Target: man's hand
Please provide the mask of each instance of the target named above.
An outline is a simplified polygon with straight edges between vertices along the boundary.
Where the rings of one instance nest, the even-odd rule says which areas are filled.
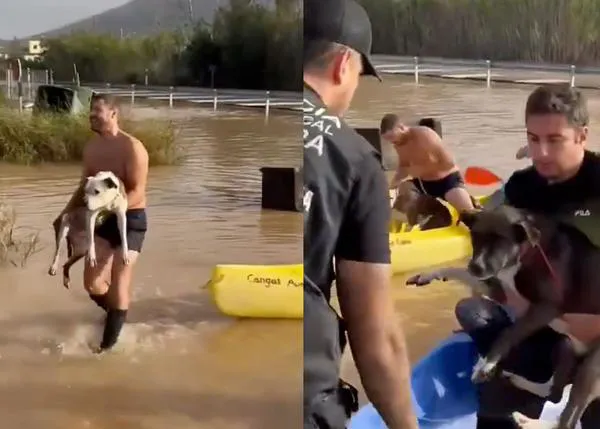
[[[436,280],[447,281],[447,279],[441,272],[437,271],[432,271],[434,272],[418,274],[407,279],[406,285],[423,286],[430,284],[432,281]]]

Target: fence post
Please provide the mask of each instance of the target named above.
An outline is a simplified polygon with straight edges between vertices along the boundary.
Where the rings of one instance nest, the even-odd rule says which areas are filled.
[[[486,74],[486,84],[487,88],[490,88],[491,86],[491,62],[490,60],[486,60],[486,65],[487,69]]]
[[[32,88],[31,69],[29,68],[27,68],[27,95],[28,99],[31,99],[32,97]]]
[[[419,82],[419,58],[418,56],[414,56],[414,74],[415,84],[418,84]]]
[[[18,98],[19,112],[23,112],[23,104],[24,106],[23,99],[23,84],[20,78],[17,83]]]
[[[270,91],[266,91],[265,110],[265,118],[268,118],[270,114]]]
[[[54,85],[54,70],[52,69],[50,69],[50,84],[53,85]]]
[[[144,82],[145,86],[147,87],[149,83],[149,75],[148,77],[149,70],[147,69],[145,69],[145,73]]]
[[[575,65],[571,65],[570,68],[570,87],[574,88],[575,86],[575,79],[576,67]]]
[[[215,111],[217,110],[218,100],[218,96],[217,91],[215,88],[213,91],[213,111]]]
[[[169,107],[172,108],[173,108],[173,104],[174,100],[173,99],[173,94],[174,88],[175,87],[171,86],[169,88]]]
[[[131,84],[131,105],[133,106],[135,103],[135,89],[136,85],[135,84]]]
[[[50,71],[51,70],[47,69],[45,71],[45,83],[47,86],[50,82]]]
[[[8,99],[12,99],[12,82],[13,78],[12,74],[12,70],[10,67],[7,71],[7,95]]]

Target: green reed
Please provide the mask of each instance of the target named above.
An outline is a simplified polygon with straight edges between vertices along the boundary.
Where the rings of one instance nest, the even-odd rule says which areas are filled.
[[[33,164],[45,162],[75,162],[81,160],[83,149],[86,143],[92,136],[87,115],[76,116],[50,113],[33,116],[27,113],[21,113],[14,109],[0,106],[0,161],[19,164]],[[121,119],[121,125],[124,130],[142,141],[149,153],[150,165],[175,165],[181,160],[181,149],[176,130],[172,122],[154,119],[150,120],[133,120],[126,117]]]

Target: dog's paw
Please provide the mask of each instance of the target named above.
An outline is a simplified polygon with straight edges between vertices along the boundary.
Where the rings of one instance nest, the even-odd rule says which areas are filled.
[[[533,419],[526,416],[518,412],[514,412],[511,417],[514,422],[518,428],[523,429],[557,429],[558,427],[557,423],[543,420]]]
[[[409,278],[406,282],[406,285],[423,286],[430,284],[432,281],[437,280],[446,281],[447,279],[442,276],[440,272],[435,271],[430,273],[418,274]]]
[[[95,256],[88,256],[88,258],[87,258],[89,266],[93,268],[97,266],[97,260]]]
[[[93,354],[98,355],[104,354],[106,350],[101,347],[99,346],[101,345],[91,345],[90,343],[90,349]]]
[[[57,273],[57,268],[55,266],[51,266],[48,271],[48,274],[52,276],[55,276]]]
[[[126,266],[130,264],[130,260],[128,256],[124,256],[123,259],[123,264],[126,265]]]
[[[473,373],[470,380],[474,383],[481,383],[489,380],[493,375],[497,366],[497,362],[492,361],[488,361],[485,357],[480,357],[475,365],[473,369]]]
[[[68,277],[63,277],[63,286],[67,289],[71,288],[70,287],[70,278]]]

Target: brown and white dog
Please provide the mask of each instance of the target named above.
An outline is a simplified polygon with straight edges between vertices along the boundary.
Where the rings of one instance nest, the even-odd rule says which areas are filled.
[[[498,292],[489,290],[491,279],[501,279],[501,286],[514,288],[531,303],[528,311],[511,326],[505,330],[495,342],[487,356],[481,357],[475,366],[472,378],[473,382],[483,382],[493,376],[498,364],[516,345],[541,328],[548,326],[561,333],[566,334],[563,321],[559,318],[566,313],[579,313],[600,315],[600,277],[596,274],[600,263],[600,251],[581,234],[546,218],[532,215],[512,207],[504,205],[486,211],[463,213],[461,218],[471,231],[473,255],[466,269],[447,269],[413,277],[408,283],[423,285],[435,279],[458,279],[488,296]],[[574,346],[572,352],[579,355],[565,364],[566,368],[558,368],[553,379],[561,389],[572,380],[573,384],[567,404],[558,422],[547,422],[529,418],[519,413],[514,413],[513,418],[519,427],[529,429],[574,429],[589,404],[600,397],[600,344],[585,345],[572,338]]]
[[[70,284],[69,271],[72,265],[87,255],[91,267],[97,264],[94,234],[96,223],[99,215],[104,212],[111,212],[116,214],[119,231],[122,243],[122,257],[125,264],[129,264],[128,252],[126,211],[127,213],[127,197],[123,183],[114,173],[103,171],[93,176],[88,177],[84,187],[84,196],[85,206],[76,208],[70,212],[64,214],[60,220],[60,224],[55,229],[55,251],[52,263],[48,271],[49,275],[56,275],[59,261],[59,257],[63,242],[67,244],[68,261],[63,265],[63,285],[68,288]]]
[[[452,224],[452,217],[449,211],[440,201],[433,197],[421,193],[411,181],[404,181],[396,188],[396,197],[392,205],[393,211],[393,218],[398,221],[405,222],[413,229],[416,225],[422,230],[444,227]]]

